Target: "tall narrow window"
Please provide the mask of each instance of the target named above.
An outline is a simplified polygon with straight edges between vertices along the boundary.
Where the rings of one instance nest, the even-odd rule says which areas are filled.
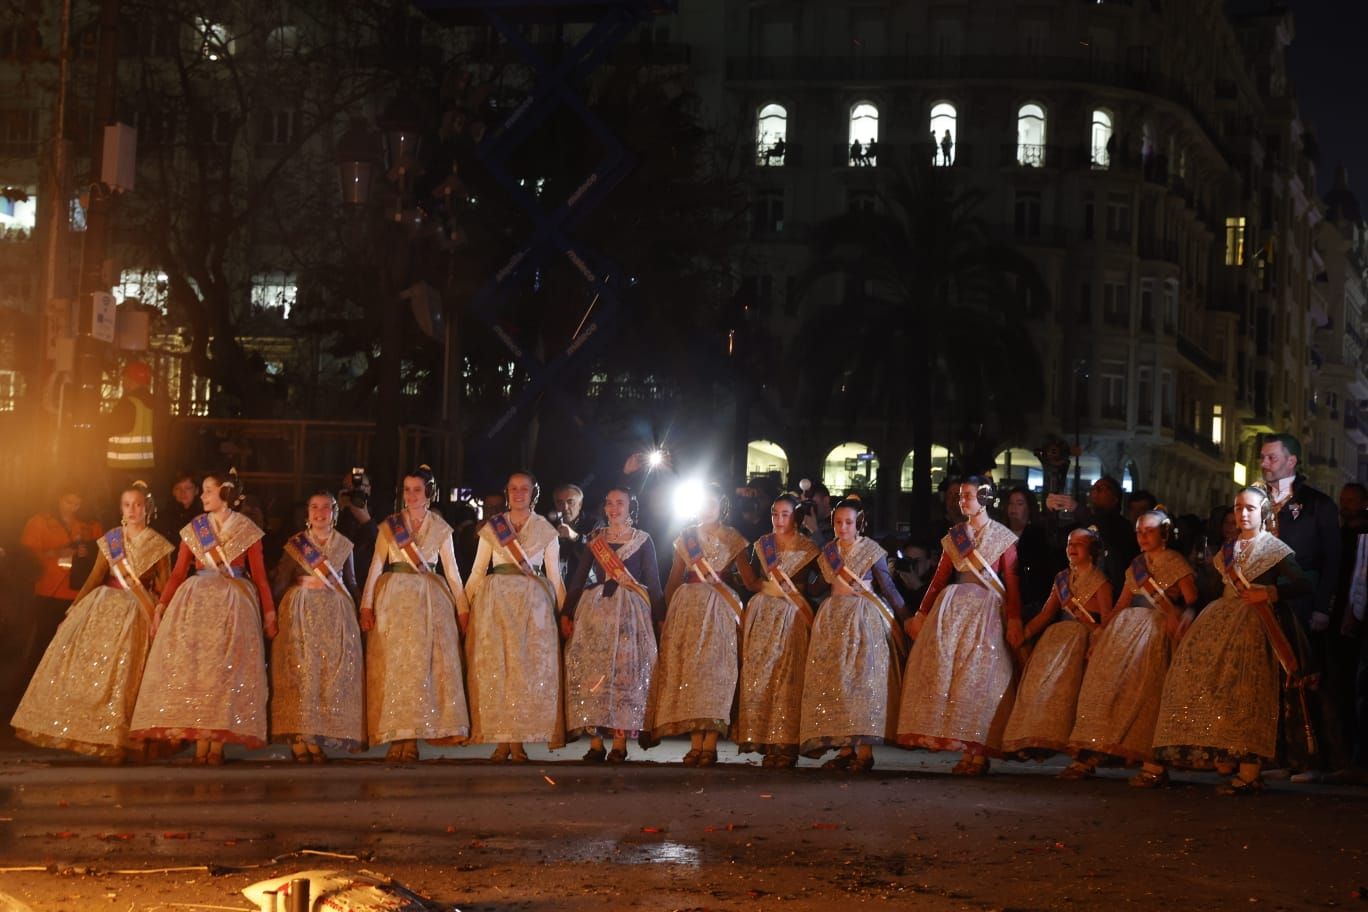
[[[1223,444],[1224,431],[1224,425],[1223,406],[1220,404],[1213,404],[1212,408],[1211,431],[1211,439],[1213,444],[1220,446]]]
[[[1113,136],[1114,125],[1112,115],[1104,109],[1093,110],[1091,132],[1091,156],[1092,166],[1097,169],[1106,169],[1110,167],[1114,145]]]
[[[955,106],[947,102],[941,102],[932,106],[930,114],[930,140],[933,146],[932,165],[949,166],[955,162],[957,136],[957,112]]]
[[[784,195],[782,190],[763,190],[757,194],[754,209],[753,231],[758,235],[770,235],[782,233],[784,225]]]
[[[853,166],[877,165],[879,125],[879,113],[877,107],[870,102],[862,101],[855,104],[850,108],[849,125],[849,163]]]
[[[1124,362],[1116,361],[1102,361],[1099,368],[1102,403],[1102,417],[1114,420],[1126,420],[1126,366]]]
[[[757,116],[756,135],[757,164],[764,166],[784,166],[787,149],[787,111],[782,105],[769,103],[760,108]]]
[[[1242,216],[1225,219],[1225,266],[1244,266],[1245,254],[1245,235],[1246,219]]]
[[[1021,166],[1038,167],[1044,165],[1045,151],[1045,112],[1039,104],[1027,103],[1020,108],[1018,114],[1018,140],[1017,161]]]

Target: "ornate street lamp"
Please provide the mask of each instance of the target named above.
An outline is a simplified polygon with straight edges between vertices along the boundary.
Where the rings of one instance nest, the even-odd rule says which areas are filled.
[[[370,200],[375,172],[380,162],[381,152],[379,141],[375,133],[367,128],[363,121],[354,120],[349,128],[338,140],[335,151],[342,202],[349,208],[360,208],[366,206]]]

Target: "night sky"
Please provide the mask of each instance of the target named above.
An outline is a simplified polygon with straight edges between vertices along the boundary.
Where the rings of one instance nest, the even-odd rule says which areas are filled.
[[[1350,186],[1363,203],[1368,197],[1368,81],[1363,77],[1362,62],[1368,39],[1368,4],[1360,0],[1292,0],[1296,36],[1288,52],[1296,96],[1304,119],[1313,127],[1321,143],[1317,169],[1319,189],[1323,194],[1331,187],[1338,164],[1342,162],[1348,167]]]

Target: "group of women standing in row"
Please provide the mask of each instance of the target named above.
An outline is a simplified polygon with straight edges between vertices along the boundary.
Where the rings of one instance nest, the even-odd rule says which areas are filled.
[[[725,524],[725,497],[713,487],[698,520],[675,539],[670,575],[662,593],[653,540],[634,525],[635,500],[624,487],[606,493],[601,527],[566,582],[561,579],[557,530],[532,510],[540,492],[531,474],[515,472],[506,485],[509,510],[484,522],[474,569],[463,585],[454,558],[451,528],[431,507],[436,485],[425,467],[403,478],[403,509],[383,521],[374,559],[359,592],[348,539],[336,531],[337,501],[324,492],[309,498],[307,528],[288,540],[273,582],[266,577],[258,527],[232,507],[243,491],[235,474],[213,473],[202,485],[203,513],[181,530],[178,550],[147,526],[148,493],[136,485],[122,494],[123,523],[99,540],[100,558],[40,665],[12,722],[20,738],[111,758],[155,756],[158,746],[195,741],[195,763],[220,764],[224,744],[288,743],[299,763],[324,762],[326,749],[353,751],[386,743],[390,761],[417,760],[419,743],[492,743],[494,761],[526,761],[525,745],[589,737],[588,762],[621,762],[631,738],[648,747],[667,735],[690,735],[686,766],[713,766],[721,736],[781,767],[835,750],[825,768],[868,771],[876,744],[962,752],[956,774],[982,775],[992,757],[1035,758],[1066,751],[1076,758],[1061,778],[1086,778],[1099,763],[1143,764],[1132,785],[1162,785],[1166,764],[1234,772],[1228,791],[1257,791],[1260,765],[1275,757],[1280,717],[1278,661],[1289,671],[1302,642],[1294,622],[1277,604],[1308,586],[1286,546],[1262,529],[1271,505],[1260,488],[1246,488],[1235,501],[1242,532],[1220,564],[1227,591],[1194,621],[1197,596],[1190,566],[1165,544],[1171,523],[1160,509],[1137,521],[1140,551],[1116,600],[1099,566],[1102,542],[1094,530],[1076,529],[1068,539],[1068,561],[1040,615],[1022,625],[1014,533],[988,516],[994,492],[987,479],[971,479],[958,488],[963,521],[945,536],[940,564],[917,612],[908,616],[880,545],[863,536],[860,501],[845,499],[832,510],[833,539],[820,548],[795,525],[796,497],[782,494],[770,508],[773,531],[751,544]],[[272,641],[269,687],[262,635]],[[752,594],[744,605],[729,580]]]

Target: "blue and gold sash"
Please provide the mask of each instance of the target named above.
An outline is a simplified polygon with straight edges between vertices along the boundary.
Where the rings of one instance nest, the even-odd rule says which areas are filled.
[[[1097,626],[1097,621],[1093,616],[1070,590],[1069,581],[1070,571],[1064,570],[1057,575],[1054,582],[1054,592],[1061,606],[1076,620],[1092,626]]]
[[[756,548],[767,575],[778,585],[784,596],[797,610],[801,617],[810,628],[814,620],[813,612],[789,576],[782,567],[777,537],[772,533],[763,536],[756,542]]]
[[[691,568],[701,580],[712,588],[732,610],[735,621],[739,624],[742,618],[743,608],[736,593],[724,583],[705,555],[702,544],[698,536],[696,526],[685,527],[681,534],[681,540]]]
[[[968,566],[973,574],[985,587],[997,594],[1000,599],[1006,599],[1006,590],[1002,580],[977,550],[966,523],[958,523],[949,530],[949,537],[962,562]]]
[[[209,514],[205,513],[192,518],[190,525],[199,545],[204,563],[210,568],[226,576],[234,576],[230,561],[225,554]]]
[[[871,590],[860,577],[855,574],[846,562],[840,551],[838,539],[832,539],[823,546],[822,553],[824,558],[836,577],[848,586],[858,596],[867,600],[877,608],[886,626],[886,633],[892,646],[899,657],[906,656],[906,641],[904,633],[890,607]]]
[[[300,532],[288,540],[284,546],[285,553],[293,559],[307,572],[322,582],[329,588],[342,594],[347,594],[345,584],[336,570],[323,552],[308,536],[306,532]]]
[[[424,559],[401,513],[396,513],[385,518],[384,527],[387,531],[392,541],[404,560],[408,564],[418,573],[431,573],[431,568]]]

